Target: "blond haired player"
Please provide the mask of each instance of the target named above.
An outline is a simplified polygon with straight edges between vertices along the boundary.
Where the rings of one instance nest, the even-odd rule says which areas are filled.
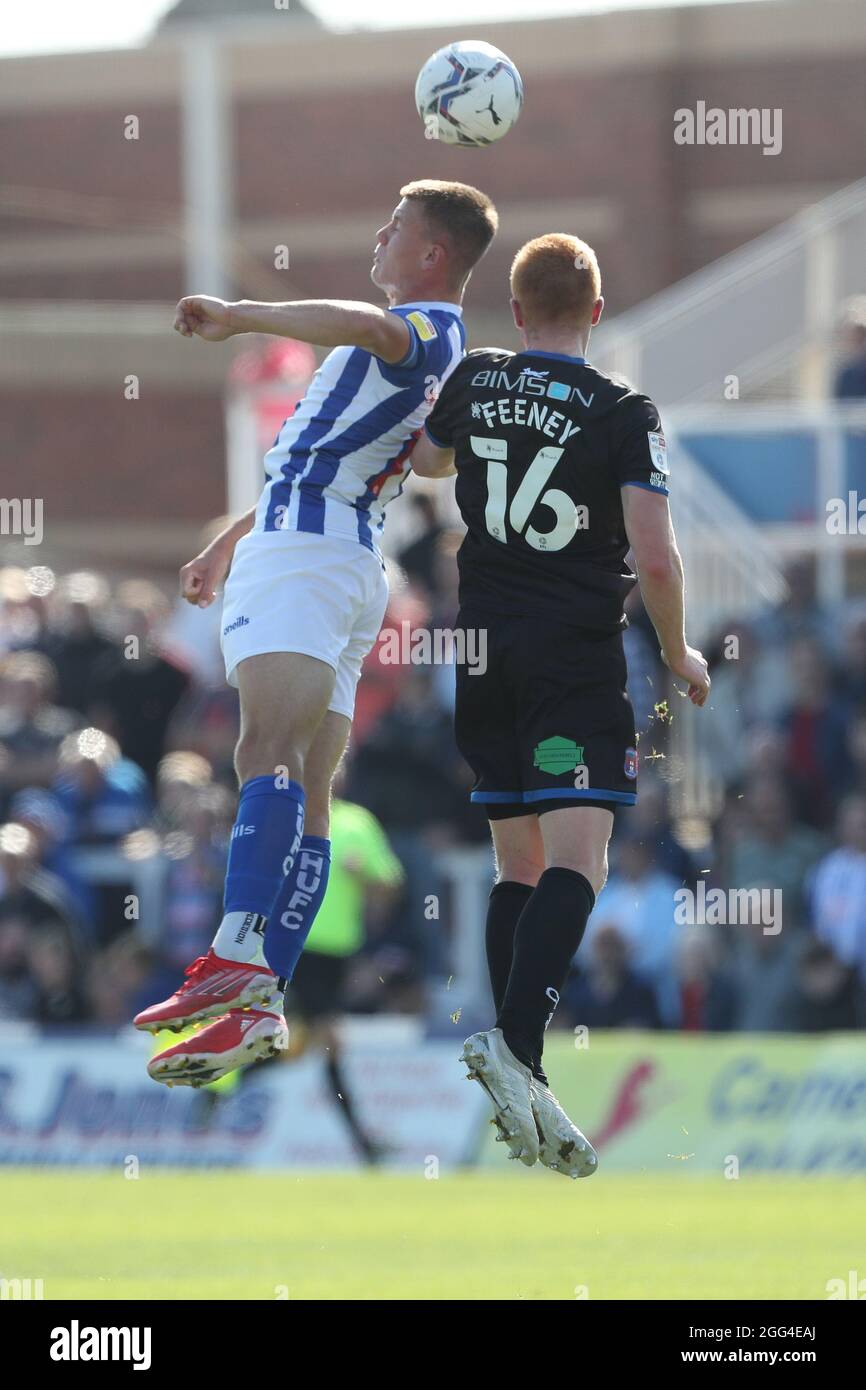
[[[665,660],[696,705],[704,705],[710,685],[704,658],[687,643],[684,627],[683,575],[669,514],[667,448],[657,410],[648,397],[592,368],[586,357],[590,334],[604,309],[597,260],[591,248],[571,235],[549,233],[522,246],[511,269],[511,304],[522,347],[518,352],[487,348],[470,353],[445,385],[413,457],[414,471],[429,477],[456,472],[456,498],[468,531],[458,556],[462,628],[486,630],[488,659],[483,675],[458,665],[456,727],[458,745],[477,776],[471,798],[485,807],[498,863],[485,929],[497,1025],[466,1040],[463,1060],[491,1095],[501,1135],[523,1163],[541,1162],[573,1177],[589,1176],[597,1166],[595,1151],[552,1096],[542,1066],[543,1038],[607,871],[607,849],[615,808],[636,800],[637,746],[623,651],[624,599],[637,581]],[[631,548],[638,577],[625,561]]]

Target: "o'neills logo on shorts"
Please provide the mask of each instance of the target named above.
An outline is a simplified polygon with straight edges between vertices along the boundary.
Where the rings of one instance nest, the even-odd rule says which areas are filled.
[[[241,616],[225,627],[224,626],[223,633],[224,636],[233,631],[238,629],[243,626],[249,625],[249,618],[245,616]]]

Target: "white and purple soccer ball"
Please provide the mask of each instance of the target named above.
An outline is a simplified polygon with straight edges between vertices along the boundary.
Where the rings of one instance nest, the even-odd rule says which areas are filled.
[[[415,101],[429,138],[465,148],[483,147],[500,139],[509,132],[519,116],[523,101],[523,84],[517,68],[504,53],[484,41],[464,40],[440,48],[423,66],[416,82]]]

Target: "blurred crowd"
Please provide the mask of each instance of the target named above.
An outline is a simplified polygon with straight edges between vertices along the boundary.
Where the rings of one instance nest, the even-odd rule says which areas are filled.
[[[785,601],[746,623],[732,619],[705,648],[714,686],[700,721],[700,755],[706,761],[719,806],[701,835],[672,821],[671,800],[676,770],[666,774],[664,727],[653,722],[643,736],[638,806],[618,818],[611,849],[611,875],[596,907],[570,983],[567,1007],[572,1023],[716,1031],[807,1032],[861,1028],[866,1022],[866,613],[860,605],[828,614],[816,600],[813,564],[803,559],[789,566]]]
[[[791,568],[785,602],[747,623],[731,620],[708,650],[714,683],[703,736],[720,807],[700,834],[676,820],[668,748],[667,683],[653,632],[635,590],[625,639],[631,692],[641,734],[641,777],[638,807],[617,813],[609,881],[597,905],[555,1021],[558,1028],[585,1025],[693,1030],[818,1031],[862,1027],[866,1012],[866,617],[861,611],[824,613],[816,599],[811,566],[802,561]],[[237,695],[224,684],[218,644],[219,612],[193,610],[150,581],[110,582],[103,574],[0,567],[0,1021],[123,1026],[137,1009],[172,990],[189,961],[206,951],[220,918],[223,870],[237,796],[232,760],[238,725]],[[352,1012],[426,1012],[433,990],[445,987],[453,966],[454,851],[484,853],[489,838],[484,814],[467,799],[472,777],[455,750],[452,731],[453,667],[388,660],[389,648],[378,642],[364,667],[350,752],[340,775],[340,798],[364,807],[382,830],[403,871],[370,905],[361,947],[352,959],[335,1006]],[[417,489],[404,504],[409,523],[393,559],[386,630],[451,629],[457,612],[455,552],[461,537],[430,494]],[[678,921],[676,891],[779,890],[779,922]],[[363,911],[363,865],[346,851],[344,869],[358,878]]]
[[[223,874],[237,797],[233,755],[238,732],[238,695],[225,684],[219,648],[219,606],[195,611],[149,580],[119,581],[88,570],[59,576],[46,567],[0,567],[0,1021],[121,1026],[143,1005],[174,990],[189,962],[207,950],[221,917]],[[361,832],[335,834],[334,853],[358,892],[343,897],[365,920],[342,935],[363,937],[336,1005],[359,1012],[424,1012],[431,987],[449,978],[449,888],[439,867],[444,851],[487,844],[486,822],[469,804],[470,776],[455,749],[451,727],[452,667],[400,664],[378,644],[369,657],[358,696],[352,748],[337,780],[341,800],[366,809]],[[392,563],[393,596],[385,626],[397,631],[454,623],[454,535],[431,523],[422,500],[415,535],[402,563]],[[384,872],[380,833],[401,867]]]

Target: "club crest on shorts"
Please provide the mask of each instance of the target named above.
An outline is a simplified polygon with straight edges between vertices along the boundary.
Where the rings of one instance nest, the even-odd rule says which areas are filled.
[[[631,779],[636,779],[637,775],[638,756],[636,748],[628,748],[625,753],[624,769],[625,776]]]

